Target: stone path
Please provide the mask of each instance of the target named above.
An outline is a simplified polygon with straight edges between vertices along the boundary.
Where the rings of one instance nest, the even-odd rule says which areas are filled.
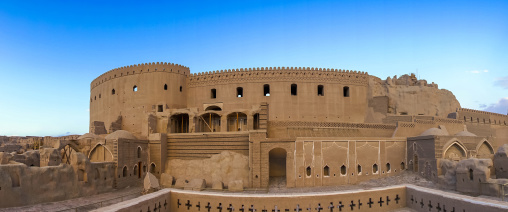
[[[132,187],[118,190],[111,192],[105,193],[84,197],[55,202],[43,203],[34,205],[18,207],[8,208],[0,208],[0,212],[9,211],[9,212],[16,211],[36,212],[43,211],[60,211],[71,212],[90,211],[96,209],[141,196],[142,187]]]

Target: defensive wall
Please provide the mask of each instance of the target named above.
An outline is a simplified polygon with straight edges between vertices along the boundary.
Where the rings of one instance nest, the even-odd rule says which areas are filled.
[[[95,210],[99,211],[139,211],[143,212],[156,211],[188,212],[211,211],[215,212],[228,211],[274,212],[303,211],[315,212],[352,211],[393,211],[408,208],[421,212],[436,211],[444,211],[469,212],[480,211],[499,212],[508,210],[508,206],[502,202],[452,193],[410,185],[401,185],[364,190],[353,190],[347,191],[282,194],[245,194],[185,191],[174,189],[165,189],[127,201]]]
[[[263,104],[270,105],[271,113],[267,114],[266,120],[279,121],[347,122],[352,123],[364,123],[367,104],[368,73],[363,72],[333,69],[290,67],[256,68],[228,70],[191,74],[188,68],[177,64],[157,63],[149,63],[128,66],[112,70],[103,74],[91,83],[90,112],[90,122],[99,121],[104,122],[106,129],[111,129],[114,124],[120,120],[121,129],[126,130],[141,138],[147,138],[150,133],[164,133],[170,131],[173,123],[169,120],[173,114],[186,114],[190,116],[188,121],[183,121],[187,127],[183,126],[184,130],[191,132],[203,131],[203,123],[199,123],[201,115],[207,111],[209,107],[214,107],[226,114],[241,112],[249,116],[245,119],[252,123],[253,114],[248,113]],[[146,126],[150,125],[148,118],[151,114],[159,125],[152,129]],[[225,116],[219,120],[213,120],[218,127],[223,122],[228,120]],[[180,110],[190,110],[184,113]]]

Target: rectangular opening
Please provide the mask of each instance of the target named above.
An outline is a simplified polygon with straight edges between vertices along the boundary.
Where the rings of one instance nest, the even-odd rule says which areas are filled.
[[[291,94],[292,96],[296,96],[297,94],[297,85],[295,84],[291,84]]]
[[[349,97],[350,96],[350,92],[349,87],[345,86],[344,88],[343,86],[343,96],[345,97]]]
[[[163,112],[163,105],[158,105],[158,109],[157,112]]]
[[[322,85],[318,85],[318,96],[324,96],[324,86]]]
[[[267,84],[266,83],[263,87],[264,96],[270,96],[270,86]]]
[[[216,98],[216,89],[211,89],[211,98],[214,99]]]
[[[237,97],[240,97],[238,98],[243,97],[243,88],[241,87],[237,87]]]

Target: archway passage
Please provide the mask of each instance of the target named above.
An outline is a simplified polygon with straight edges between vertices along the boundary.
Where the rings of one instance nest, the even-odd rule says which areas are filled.
[[[170,120],[171,126],[171,133],[188,133],[189,131],[189,115],[187,114],[179,114],[171,116]]]
[[[276,149],[272,149],[269,153],[269,185],[275,187],[286,187],[286,161],[287,153],[285,149],[279,148],[274,148]]]
[[[196,128],[196,132],[220,132],[221,124],[221,118],[218,114],[214,113],[207,113],[200,116],[197,122]]]
[[[91,162],[100,162],[113,161],[113,156],[111,152],[106,148],[102,145],[100,144],[96,146],[95,147],[91,152],[89,158]]]
[[[227,116],[228,125],[228,131],[246,131],[248,130],[247,125],[247,115],[244,113],[239,112],[235,112],[233,113],[232,113]]]

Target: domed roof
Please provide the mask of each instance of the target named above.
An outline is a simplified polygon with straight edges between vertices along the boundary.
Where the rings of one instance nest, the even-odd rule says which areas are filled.
[[[78,136],[78,140],[88,138],[101,138],[100,136],[90,133],[86,133],[84,134],[79,137]]]
[[[447,131],[442,129],[436,128],[430,128],[428,129],[419,135],[422,136],[434,135],[439,136],[447,136],[449,135]]]
[[[454,135],[457,136],[476,136],[476,135],[468,131],[462,131],[456,134]]]
[[[137,140],[137,138],[131,133],[127,131],[123,130],[118,130],[106,136],[105,139],[120,139],[120,138],[124,139]]]

